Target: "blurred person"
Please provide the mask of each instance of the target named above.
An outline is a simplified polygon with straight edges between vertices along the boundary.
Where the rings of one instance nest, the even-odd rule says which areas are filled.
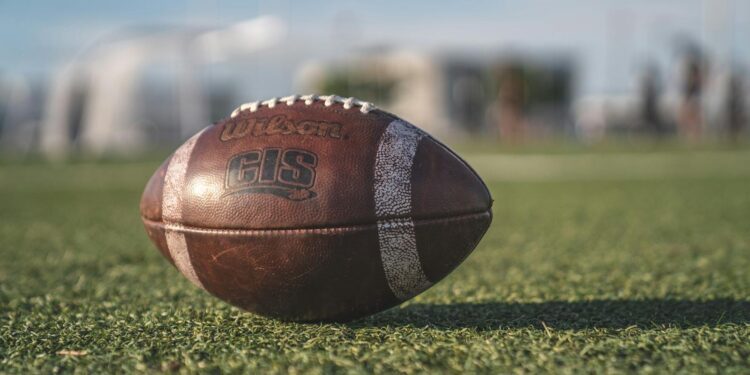
[[[3,131],[5,126],[6,118],[5,114],[7,110],[7,101],[8,93],[9,89],[6,88],[3,79],[2,75],[0,73],[0,140],[4,139],[3,138]]]
[[[728,132],[731,140],[737,142],[747,125],[746,97],[745,93],[744,82],[742,75],[735,71],[730,74],[729,79],[726,105]]]
[[[0,122],[2,126],[0,130],[0,151],[14,151],[21,155],[31,153],[38,142],[39,128],[39,119],[41,115],[41,107],[36,104],[46,95],[41,85],[33,83],[23,75],[17,75],[6,78],[0,104]]]
[[[681,101],[677,118],[678,130],[681,136],[691,141],[696,141],[702,136],[703,124],[702,97],[707,76],[706,65],[701,53],[695,48],[691,48],[687,54],[682,79]]]
[[[524,110],[526,99],[526,92],[523,74],[523,68],[518,66],[507,66],[499,69],[497,76],[498,85],[496,98],[490,109],[490,115],[492,123],[497,130],[501,140],[513,143],[521,142],[526,136],[528,126]]]
[[[659,71],[657,66],[653,64],[649,64],[644,70],[640,84],[640,116],[644,129],[650,134],[657,136],[663,136],[666,132],[666,126],[659,112],[659,99],[661,95],[662,89]]]

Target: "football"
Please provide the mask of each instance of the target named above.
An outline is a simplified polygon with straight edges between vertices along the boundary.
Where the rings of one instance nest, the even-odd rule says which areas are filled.
[[[349,97],[304,95],[243,104],[228,117],[200,131],[178,148],[161,166],[147,183],[140,204],[141,217],[149,237],[160,251],[191,283],[238,307],[265,316],[292,321],[348,321],[388,309],[424,291],[455,269],[474,249],[490,225],[492,200],[488,189],[476,172],[450,149],[420,129],[370,103]]]

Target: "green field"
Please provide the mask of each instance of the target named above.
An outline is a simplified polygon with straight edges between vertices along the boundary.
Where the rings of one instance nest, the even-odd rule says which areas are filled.
[[[512,373],[631,372],[750,373],[750,151],[742,150],[627,152],[496,153],[483,149],[466,156],[489,183],[495,200],[493,226],[473,255],[450,276],[424,294],[398,308],[349,324],[288,324],[257,317],[234,308],[193,287],[159,255],[147,239],[139,221],[138,202],[141,189],[159,162],[80,162],[52,165],[36,162],[0,163],[0,373],[69,371],[102,372],[139,371],[315,373],[426,372]]]

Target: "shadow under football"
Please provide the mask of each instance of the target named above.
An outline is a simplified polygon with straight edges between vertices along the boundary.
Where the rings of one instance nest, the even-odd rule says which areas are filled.
[[[745,301],[725,298],[699,301],[675,299],[615,300],[567,301],[554,301],[534,303],[506,303],[502,302],[439,304],[413,304],[398,308],[352,323],[352,327],[385,326],[434,327],[441,329],[459,329],[468,328],[480,330],[493,330],[507,328],[526,328],[576,330],[603,328],[619,329],[633,327],[642,329],[659,328],[666,326],[684,328],[706,326],[712,327],[725,324],[750,324],[750,301]]]

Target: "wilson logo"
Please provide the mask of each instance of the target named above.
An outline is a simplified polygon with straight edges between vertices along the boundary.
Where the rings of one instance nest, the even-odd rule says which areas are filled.
[[[309,151],[294,149],[267,148],[263,150],[254,150],[233,156],[228,163],[226,178],[226,195],[244,193],[259,193],[270,194],[296,201],[314,198],[317,194],[309,189],[313,187],[315,180],[315,168],[317,164],[317,155]]]
[[[255,137],[277,135],[299,135],[325,137],[337,139],[341,139],[341,124],[322,121],[302,120],[294,122],[288,119],[283,115],[276,115],[269,118],[249,118],[230,121],[226,123],[220,137],[221,141],[225,141],[251,136]]]

